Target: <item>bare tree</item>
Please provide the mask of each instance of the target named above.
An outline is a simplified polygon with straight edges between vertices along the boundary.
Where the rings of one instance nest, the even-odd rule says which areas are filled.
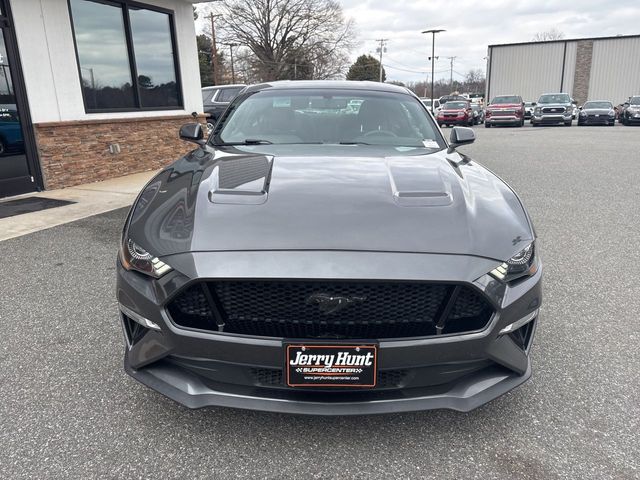
[[[349,63],[348,53],[353,48],[355,36],[355,28],[352,20],[344,18],[340,4],[334,0],[224,0],[224,16],[216,23],[216,30],[220,29],[220,37],[225,43],[233,42],[245,47],[251,55],[239,53],[239,59],[250,78],[265,81],[282,79],[307,78],[323,79],[336,77],[344,73]]]
[[[560,40],[565,37],[564,33],[554,28],[550,29],[551,30],[536,33],[531,40],[535,42],[540,42],[554,40]]]

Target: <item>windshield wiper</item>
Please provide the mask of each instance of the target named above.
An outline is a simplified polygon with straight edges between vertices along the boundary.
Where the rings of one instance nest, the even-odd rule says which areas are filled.
[[[267,140],[261,139],[254,139],[248,138],[250,139],[245,139],[244,141],[238,142],[225,142],[218,144],[215,145],[218,146],[223,146],[244,145],[255,145],[268,144],[272,144],[273,142]]]
[[[342,145],[371,145],[370,143],[358,141],[343,141],[345,142],[340,142],[337,144]]]

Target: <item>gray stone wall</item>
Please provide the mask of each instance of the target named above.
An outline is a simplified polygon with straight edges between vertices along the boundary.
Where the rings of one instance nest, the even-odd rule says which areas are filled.
[[[593,40],[582,40],[577,43],[576,58],[576,64],[573,87],[572,96],[578,103],[579,106],[588,100],[590,76],[591,71],[593,48]]]

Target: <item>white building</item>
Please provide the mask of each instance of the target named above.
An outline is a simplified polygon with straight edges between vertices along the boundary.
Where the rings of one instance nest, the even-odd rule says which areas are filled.
[[[160,167],[167,164],[190,147],[177,139],[178,126],[193,119],[191,113],[203,111],[192,5],[188,0],[0,0],[0,21],[2,28],[0,39],[0,197],[41,189],[63,187]]]
[[[517,94],[527,101],[535,101],[542,93],[564,92],[569,93],[580,104],[588,100],[609,100],[617,104],[626,101],[630,95],[640,95],[640,35],[560,40],[552,41],[497,45],[488,46],[487,75],[487,99],[503,94]]]

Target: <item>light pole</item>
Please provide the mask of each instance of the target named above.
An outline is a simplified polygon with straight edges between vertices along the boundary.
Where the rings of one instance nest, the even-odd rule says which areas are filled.
[[[432,112],[434,109],[434,68],[435,56],[434,58],[435,52],[435,34],[446,31],[447,30],[441,29],[431,29],[420,32],[424,34],[431,33],[432,35],[432,44],[431,67],[431,96]]]

